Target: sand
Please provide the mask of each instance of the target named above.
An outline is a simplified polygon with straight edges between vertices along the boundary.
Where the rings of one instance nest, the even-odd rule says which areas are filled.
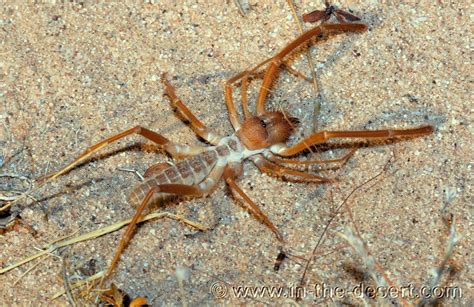
[[[442,275],[440,290],[451,291],[441,302],[448,305],[472,302],[472,144],[471,58],[469,54],[469,5],[466,0],[453,4],[427,1],[389,5],[375,1],[335,3],[359,16],[370,27],[366,33],[335,36],[313,48],[311,56],[317,68],[322,98],[317,130],[407,128],[431,123],[436,129],[432,135],[403,141],[365,144],[341,169],[322,173],[339,179],[336,184],[290,183],[263,174],[249,161],[238,183],[282,232],[286,243],[281,245],[270,230],[238,205],[222,182],[209,197],[175,202],[157,210],[173,212],[211,228],[202,233],[173,220],[159,220],[140,226],[110,281],[133,297],[143,296],[153,305],[171,304],[258,303],[346,303],[403,302],[399,299],[370,298],[356,292],[361,283],[375,287],[388,280],[397,287],[423,288],[432,280],[431,270],[439,266],[446,252],[450,226],[454,222],[459,238],[448,264],[450,270]],[[2,5],[1,20],[0,173],[20,174],[33,179],[61,168],[94,143],[138,124],[158,132],[181,144],[201,144],[189,128],[176,117],[163,93],[160,75],[165,72],[188,107],[214,132],[224,136],[233,133],[224,102],[223,85],[227,79],[275,54],[300,33],[285,1],[250,1],[243,17],[233,1],[167,1],[163,3],[131,6],[109,4]],[[171,160],[145,139],[133,135],[106,148],[89,161],[33,194],[37,201],[22,201],[20,209],[21,222],[0,237],[0,261],[2,268],[37,252],[36,248],[75,232],[84,233],[133,216],[134,209],[126,203],[128,195],[140,178],[122,167],[143,173],[153,163]],[[0,275],[0,300],[6,305],[49,305],[52,295],[64,288],[61,259],[50,256],[15,283],[33,262]],[[65,248],[60,254],[71,283],[105,269],[124,230]],[[272,108],[284,108],[302,122],[291,143],[312,132],[312,117],[316,95],[310,83],[283,72],[267,104]],[[306,262],[337,207],[355,188],[382,171],[381,175],[355,192],[331,224],[305,276],[302,299],[295,299]],[[357,230],[372,258],[358,254],[339,234],[349,229]],[[302,159],[339,157],[348,150],[332,146],[329,152],[317,147],[315,155],[305,154]],[[386,278],[375,283],[366,261],[375,259]],[[324,7],[319,1],[297,2],[298,14]],[[293,66],[310,75],[304,52],[294,58]],[[288,256],[276,273],[273,266],[281,247]],[[25,184],[11,179],[0,187],[5,191]],[[253,107],[259,84],[255,81],[248,96]],[[256,289],[282,289],[281,295],[251,292]],[[65,296],[59,297],[53,304],[70,304]],[[75,299],[84,304],[78,292],[74,290]],[[419,303],[413,296],[403,300]]]

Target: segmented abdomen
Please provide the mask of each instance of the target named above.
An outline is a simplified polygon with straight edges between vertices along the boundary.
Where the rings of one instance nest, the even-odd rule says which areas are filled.
[[[139,206],[151,188],[163,184],[179,184],[192,185],[197,184],[205,178],[216,164],[218,157],[217,152],[213,149],[198,155],[187,158],[161,170],[147,178],[134,189],[130,195],[129,200],[130,204],[134,206]],[[172,197],[173,195],[166,193],[155,193],[151,199],[149,204],[156,204]]]

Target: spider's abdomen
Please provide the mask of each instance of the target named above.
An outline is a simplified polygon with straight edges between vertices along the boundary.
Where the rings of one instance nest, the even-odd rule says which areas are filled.
[[[136,186],[130,195],[129,202],[134,206],[139,206],[141,202],[147,194],[153,187],[164,184],[175,184],[194,185],[200,183],[210,172],[217,162],[218,158],[218,154],[215,149],[211,149],[201,154],[187,158],[162,169],[158,172],[149,177],[145,178],[145,181]],[[151,203],[156,204],[172,197],[172,195],[168,193],[155,193],[151,200]]]

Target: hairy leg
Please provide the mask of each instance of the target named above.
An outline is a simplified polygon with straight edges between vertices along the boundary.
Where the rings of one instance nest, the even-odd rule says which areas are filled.
[[[237,184],[234,180],[236,174],[234,170],[228,167],[225,169],[224,176],[225,180],[233,192],[237,193],[245,202],[248,206],[248,208],[251,212],[256,218],[264,223],[276,236],[279,241],[283,241],[283,238],[278,230],[271,221],[250,198]]]
[[[311,173],[307,173],[302,171],[281,166],[275,163],[268,160],[259,154],[258,156],[252,157],[252,160],[255,164],[261,171],[270,175],[285,179],[290,181],[297,182],[314,182],[319,183],[334,182],[337,180],[330,178],[328,178]]]
[[[152,187],[147,193],[141,202],[140,206],[138,207],[121,240],[117,248],[111,263],[100,281],[99,286],[100,287],[108,276],[110,275],[120,259],[121,255],[132,237],[137,223],[141,217],[143,212],[146,208],[152,196],[156,193],[166,193],[178,195],[199,196],[203,196],[213,189],[221,177],[224,171],[223,167],[216,166],[211,172],[203,181],[196,185],[172,184],[163,184]]]
[[[165,87],[165,95],[169,97],[171,105],[178,110],[179,114],[187,121],[190,123],[191,127],[196,134],[208,142],[214,145],[218,143],[221,138],[217,135],[209,131],[205,125],[198,119],[196,117],[177,96],[174,88],[171,84],[166,78],[166,74],[162,74],[162,81]]]
[[[274,145],[270,148],[270,151],[280,156],[293,156],[316,144],[323,143],[331,139],[340,138],[355,138],[370,139],[374,138],[385,139],[405,137],[417,137],[431,134],[434,128],[428,125],[416,128],[406,129],[367,130],[357,131],[323,131],[315,133],[305,138],[305,139],[293,146],[289,147],[280,144]]]

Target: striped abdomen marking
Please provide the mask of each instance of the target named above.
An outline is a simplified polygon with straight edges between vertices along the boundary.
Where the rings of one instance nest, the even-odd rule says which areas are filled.
[[[210,172],[217,162],[218,156],[216,150],[212,149],[198,155],[190,157],[166,168],[151,177],[147,178],[134,189],[130,195],[129,200],[130,204],[137,207],[141,202],[151,188],[163,184],[179,184],[192,185],[197,184],[203,180]],[[157,193],[150,199],[150,204],[155,204],[166,200],[172,197],[172,195],[167,193]]]

